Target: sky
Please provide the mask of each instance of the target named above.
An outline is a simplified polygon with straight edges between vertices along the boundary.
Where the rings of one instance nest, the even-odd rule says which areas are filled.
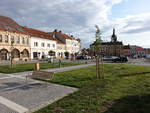
[[[119,41],[123,41],[123,44],[138,45],[146,48],[150,48],[150,10],[149,3],[150,5],[150,0],[0,0],[0,15],[4,16],[8,16],[15,20],[18,24],[32,28],[38,29],[47,32],[53,31],[55,29],[61,30],[65,33],[72,35],[77,38],[80,38],[82,42],[82,47],[88,47],[95,39],[95,34],[96,30],[95,25],[98,25],[102,33],[102,41],[110,41],[112,33],[112,29],[115,28],[117,37]]]

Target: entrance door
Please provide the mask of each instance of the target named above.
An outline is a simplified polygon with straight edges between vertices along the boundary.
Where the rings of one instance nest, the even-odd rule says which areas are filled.
[[[33,57],[34,59],[38,58],[38,53],[37,52],[33,52]]]

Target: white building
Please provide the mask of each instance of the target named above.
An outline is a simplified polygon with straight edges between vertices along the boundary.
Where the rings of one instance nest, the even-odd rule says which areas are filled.
[[[81,48],[81,44],[80,41],[72,37],[73,38],[72,41],[72,45],[71,43],[72,48],[71,53],[76,54],[74,53],[79,53]]]
[[[53,56],[57,57],[56,51],[57,49],[57,41],[48,34],[48,33],[33,29],[29,28],[25,28],[25,29],[31,36],[31,59],[41,59],[48,56]]]
[[[75,54],[80,52],[81,48],[81,44],[79,40],[76,39],[72,36],[70,36],[61,32],[61,31],[54,30],[54,32],[50,33],[51,36],[56,39],[60,41],[58,42],[61,42],[61,44],[58,43],[58,44],[62,49],[63,47],[62,51],[65,52],[69,52],[69,56],[73,55],[74,57],[75,55]],[[60,51],[58,54],[60,55]],[[62,52],[61,53],[62,55]]]

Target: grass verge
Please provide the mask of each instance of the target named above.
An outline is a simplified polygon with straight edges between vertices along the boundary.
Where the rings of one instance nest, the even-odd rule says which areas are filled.
[[[80,88],[80,90],[44,108],[34,113],[150,113],[150,67],[138,66],[114,64],[108,64],[104,66],[105,78],[101,80],[95,78],[95,66],[90,67],[76,70],[57,73],[54,78],[51,82]]]
[[[9,65],[4,66],[0,66],[0,73],[13,73],[22,72],[29,71],[33,71],[35,66],[34,67],[35,63],[30,63],[32,64],[18,64],[14,65],[13,69],[12,67],[11,69]],[[59,63],[40,63],[40,68],[43,69],[54,68],[58,68],[59,67]],[[61,67],[73,66],[78,65],[84,64],[84,63],[70,62],[62,62],[61,65]]]

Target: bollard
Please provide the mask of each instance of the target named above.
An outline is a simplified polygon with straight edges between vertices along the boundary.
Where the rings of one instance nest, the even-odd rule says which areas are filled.
[[[40,66],[39,63],[36,63],[35,65],[35,69],[36,71],[40,70]]]

